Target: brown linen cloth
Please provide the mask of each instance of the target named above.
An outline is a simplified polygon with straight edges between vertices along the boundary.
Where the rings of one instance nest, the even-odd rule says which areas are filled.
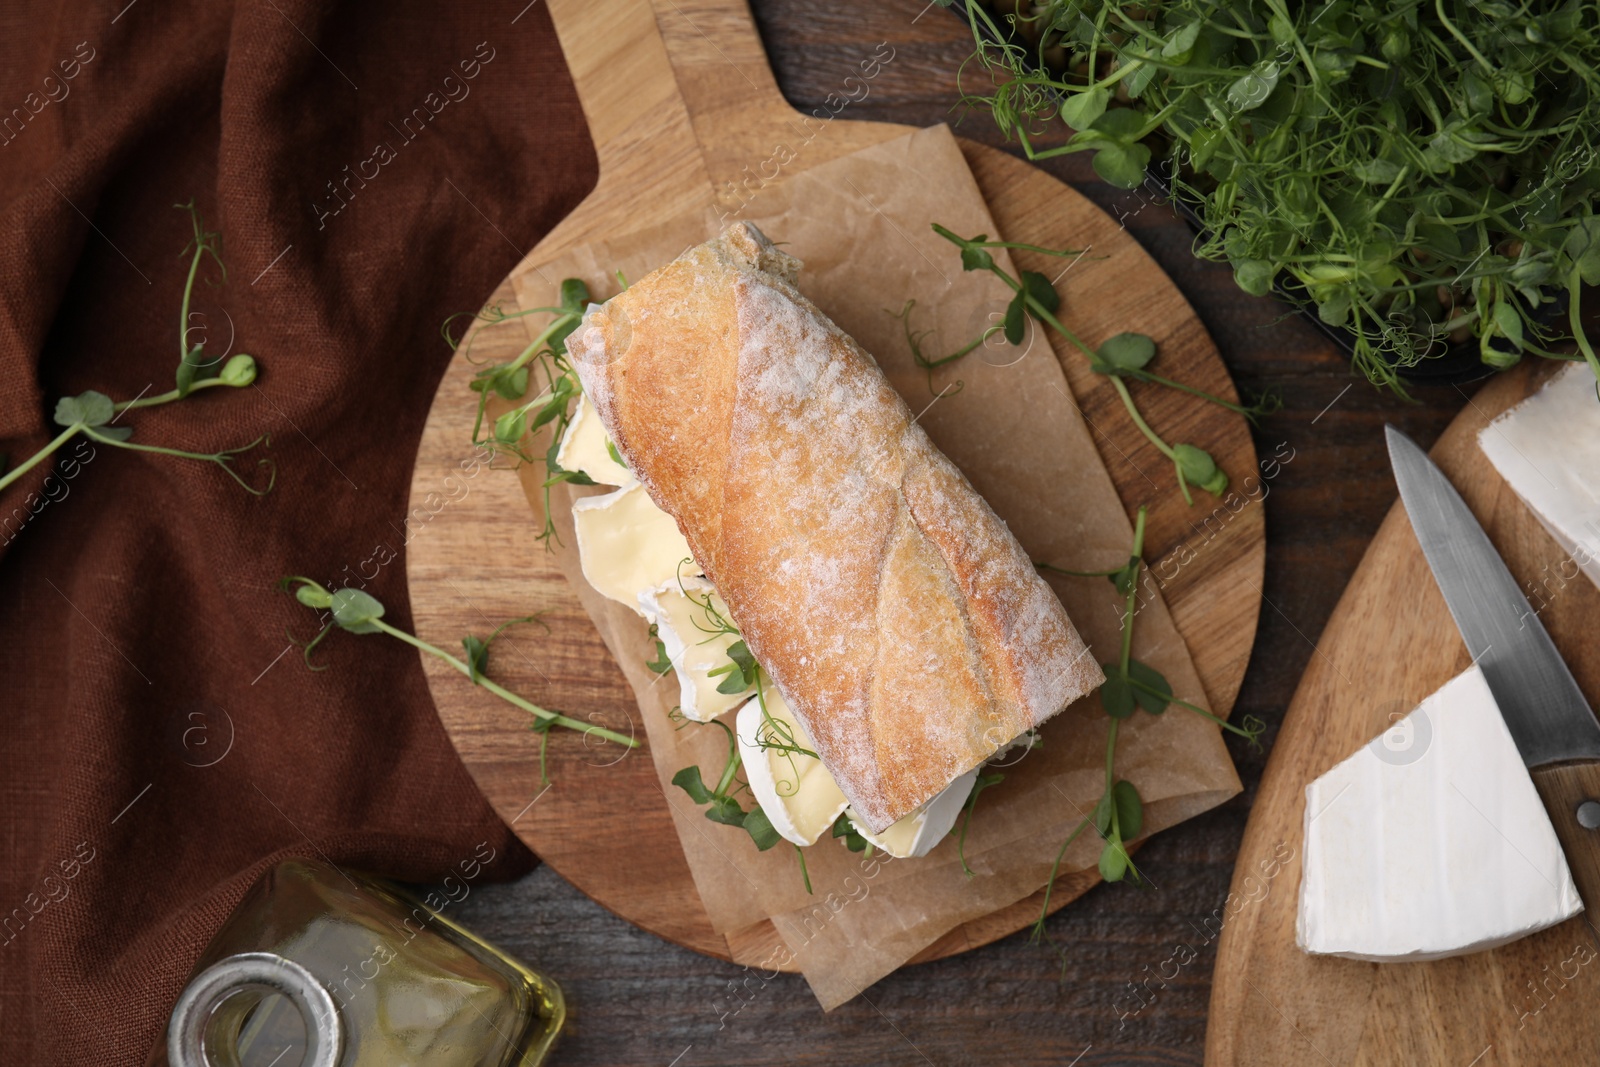
[[[194,198],[222,237],[228,284],[195,286],[209,356],[230,345],[261,360],[259,382],[125,415],[136,442],[211,451],[271,433],[266,454],[277,464],[277,488],[257,499],[212,465],[100,446],[55,469],[41,465],[0,498],[0,1064],[142,1064],[198,952],[252,881],[274,858],[297,853],[421,882],[471,869],[481,842],[495,852],[479,879],[514,877],[532,861],[476,792],[436,719],[415,651],[384,636],[331,635],[318,654],[327,671],[309,673],[284,633],[314,633],[314,616],[273,585],[296,572],[336,585],[366,582],[396,624],[409,628],[403,528],[410,466],[433,391],[450,355],[437,331],[449,313],[474,309],[527,250],[593,186],[597,166],[545,7],[524,1],[452,7],[376,2],[103,0],[94,4],[32,1],[0,8],[0,448],[15,465],[48,439],[55,399],[93,388],[122,400],[172,387],[190,221],[172,206]]]

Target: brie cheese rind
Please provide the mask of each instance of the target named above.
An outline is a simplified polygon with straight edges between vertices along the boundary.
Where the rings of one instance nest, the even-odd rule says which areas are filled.
[[[741,639],[737,633],[721,632],[713,612],[727,620],[727,609],[709,582],[699,578],[684,578],[681,583],[677,579],[638,594],[638,602],[644,614],[656,623],[658,636],[677,675],[680,688],[680,712],[691,721],[707,723],[741,704],[755,693],[754,685],[730,694],[718,690],[729,675],[711,676],[708,672],[731,665],[728,649]]]
[[[637,482],[611,493],[578,499],[571,508],[584,579],[597,591],[647,617],[638,594],[677,580],[678,574],[695,575],[701,573],[675,520],[655,506],[645,490]]]
[[[963,810],[981,767],[972,770],[958,778],[924,805],[896,822],[880,833],[875,833],[852,812],[848,812],[852,824],[862,837],[892,857],[901,859],[924,856],[949,834]]]
[[[1297,945],[1306,952],[1381,962],[1433,960],[1492,948],[1561,922],[1584,909],[1549,818],[1481,671],[1475,665],[1439,689],[1392,729],[1306,787],[1304,866],[1296,931]]]
[[[557,453],[557,463],[563,470],[582,472],[598,484],[623,487],[631,485],[636,481],[631,472],[612,456],[609,439],[599,416],[587,395],[580,395],[577,407],[563,434]]]
[[[1594,375],[1586,363],[1577,362],[1561,370],[1537,393],[1500,415],[1480,432],[1478,440],[1482,451],[1568,556],[1600,586],[1600,406]]]
[[[748,223],[738,223],[590,310],[567,342],[569,357],[611,440],[646,493],[679,524],[695,558],[728,606],[749,649],[786,699],[861,821],[881,832],[1105,679],[1058,600],[1006,525],[929,438],[872,358],[793,287],[799,265]]]
[[[813,750],[811,740],[776,688],[768,686],[760,698],[749,699],[736,714],[736,732],[750,789],[779,836],[798,846],[809,846],[829,831],[849,803],[828,771],[817,758],[787,748]]]

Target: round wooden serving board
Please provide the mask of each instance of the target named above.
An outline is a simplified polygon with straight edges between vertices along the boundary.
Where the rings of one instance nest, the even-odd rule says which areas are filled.
[[[601,160],[595,191],[535,248],[486,302],[517,310],[512,280],[597,235],[634,230],[733,195],[731,186],[798,128],[798,117],[778,92],[743,0],[585,2],[550,0],[549,6]],[[538,703],[607,724],[637,724],[634,696],[554,561],[545,556],[516,476],[488,468],[470,445],[476,396],[467,387],[477,362],[510,359],[527,344],[529,318],[483,330],[469,360],[459,353],[444,375],[419,447],[404,538],[415,625],[421,638],[454,648],[468,631],[484,636],[503,620],[540,610],[542,625],[518,626],[495,643],[491,670],[502,683]],[[647,751],[619,758],[617,746],[586,748],[583,737],[557,730],[549,736],[551,788],[539,784],[539,736],[529,731],[527,717],[426,656],[423,661],[442,723],[483,793],[533,851],[599,904],[665,939],[720,958],[752,963],[768,957],[777,937],[767,923],[730,939],[713,932],[698,897]],[[1262,508],[1254,497],[1232,511],[1201,492],[1187,509],[1174,488],[1170,466],[1130,423],[1109,383],[1073,357],[1062,365],[1126,509],[1151,505],[1145,556],[1158,573],[1175,575],[1160,586],[1215,710],[1225,715],[1238,692],[1255,633],[1265,552]],[[1005,153],[963,141],[962,149],[1005,239],[1054,247],[1091,247],[1093,257],[1058,283],[1075,327],[1092,340],[1135,329],[1157,338],[1161,372],[1217,394],[1236,395],[1209,336],[1177,289],[1122,228],[1070,188]],[[1207,447],[1239,485],[1258,472],[1246,421],[1213,405],[1134,385],[1147,418],[1174,438]],[[907,132],[908,127],[828,118],[789,167],[798,171]],[[993,941],[1032,922],[1042,902],[1038,895],[952,931],[917,958],[939,958]],[[1060,879],[1051,908],[1082,895],[1097,878],[1090,872]],[[1043,256],[1016,255],[1020,267],[1047,271]]]

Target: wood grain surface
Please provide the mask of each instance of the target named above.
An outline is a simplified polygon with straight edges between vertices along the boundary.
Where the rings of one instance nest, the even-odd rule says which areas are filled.
[[[830,117],[796,138],[797,114],[767,81],[764,95],[756,82],[766,67],[741,0],[705,1],[689,12],[667,5],[655,13],[665,50],[650,50],[643,2],[616,6],[623,33],[594,36],[589,6],[557,2],[552,8],[597,140],[602,173],[597,191],[517,269],[549,282],[542,267],[587,234],[622,232],[663,216],[640,213],[636,186],[623,187],[610,177],[613,162],[638,182],[641,157],[661,159],[646,171],[702,182],[702,196],[739,197],[749,161],[771,153],[774,138],[797,141],[788,173],[906,131],[899,125],[854,123]],[[476,397],[467,386],[478,363],[513,358],[542,321],[529,318],[479,330],[463,346],[443,379],[420,446],[413,478],[413,516],[427,516],[427,534],[408,546],[408,576],[419,635],[439,645],[531,610],[549,611],[532,651],[526,637],[504,640],[494,672],[515,690],[568,713],[595,714],[617,729],[632,721],[626,687],[554,561],[544,554],[512,477],[487,473],[470,448]],[[674,943],[749,964],[770,958],[781,943],[768,923],[724,941],[703,914],[649,761],[587,750],[582,739],[558,732],[548,739],[561,787],[537,796],[540,738],[526,730],[526,717],[472,689],[446,666],[424,659],[439,714],[479,787],[535,853],[593,899]],[[1229,505],[1201,493],[1196,508],[1184,506],[1167,463],[1127,417],[1113,387],[1063,343],[1057,347],[1076,398],[1128,512],[1150,504],[1147,555],[1214,709],[1225,714],[1240,686],[1258,611],[1264,548],[1262,509],[1248,495],[1261,481],[1245,419],[1170,391],[1135,387],[1146,417],[1172,439],[1200,443],[1235,477]],[[1022,251],[1018,266],[1057,274],[1069,321],[1092,342],[1130,328],[1156,338],[1162,374],[1231,398],[1233,386],[1206,332],[1181,295],[1117,222],[1053,178],[989,147],[968,144],[967,159],[1006,239],[1087,251],[1065,271],[1047,257]],[[622,107],[608,92],[618,74],[610,50],[618,39],[654,58],[628,69],[670,119],[665,132],[641,141],[639,129],[594,112]],[[1044,902],[1042,893],[952,931],[917,957],[934,960],[993,940],[1032,923]],[[1057,909],[1095,884],[1092,874],[1064,878],[1050,896]],[[682,86],[686,109],[676,109],[653,82],[669,77]],[[509,313],[520,309],[510,278],[488,301]],[[662,202],[675,207],[694,200],[672,178]],[[698,154],[708,174],[730,174],[737,184],[712,185],[691,163]],[[753,92],[729,93],[731,67]],[[605,62],[584,66],[598,44]],[[709,110],[716,121],[682,124]]]
[[[1230,741],[1247,792],[1220,808],[1148,843],[1140,858],[1156,884],[1147,890],[1098,886],[1047,924],[1055,951],[1018,934],[952,958],[903,969],[869,989],[863,998],[823,1017],[799,977],[755,975],[663,941],[604,911],[546,866],[514,885],[478,885],[452,914],[560,978],[577,1012],[555,1062],[566,1065],[843,1064],[1200,1065],[1216,949],[1214,934],[1266,756]],[[1381,427],[1389,421],[1430,445],[1476,387],[1413,388],[1413,404],[1370,389],[1318,333],[1271,301],[1241,294],[1226,267],[1194,260],[1189,231],[1167,206],[1100,183],[1082,155],[1039,164],[1119,219],[1186,294],[1244,392],[1272,389],[1283,402],[1254,435],[1261,458],[1285,457],[1271,478],[1261,620],[1234,714],[1256,714],[1269,721],[1267,747],[1342,590],[1395,498]],[[801,112],[822,108],[882,42],[892,45],[897,56],[843,117],[920,126],[950,120],[962,136],[1000,147],[1002,140],[981,114],[963,117],[955,76],[971,45],[964,24],[923,0],[753,0],[752,7],[779,88]],[[1313,1052],[1284,1062],[1320,1064]],[[631,58],[619,29],[618,57]]]
[[[1318,1061],[1338,1066],[1404,1064],[1453,1067],[1476,1062],[1523,1066],[1594,1062],[1600,1043],[1600,1015],[1593,1007],[1600,980],[1585,976],[1581,958],[1597,949],[1587,914],[1492,951],[1429,963],[1383,965],[1302,954],[1294,945],[1306,785],[1391,726],[1393,712],[1404,713],[1471,663],[1402,505],[1393,505],[1318,643],[1318,649],[1290,705],[1243,839],[1232,889],[1238,902],[1221,933],[1206,1060],[1215,1067]],[[1568,581],[1559,575],[1568,558],[1496,472],[1476,443],[1488,421],[1538,387],[1555,366],[1507,372],[1475,395],[1430,453],[1464,497],[1523,588],[1541,590],[1539,615],[1592,704],[1600,694],[1600,650],[1593,641],[1594,621],[1600,617],[1600,590],[1580,576]],[[1541,787],[1576,796],[1600,783],[1593,767],[1541,772]],[[1577,873],[1592,875],[1596,841],[1575,850]],[[1255,861],[1272,855],[1285,860],[1269,883],[1253,870]]]

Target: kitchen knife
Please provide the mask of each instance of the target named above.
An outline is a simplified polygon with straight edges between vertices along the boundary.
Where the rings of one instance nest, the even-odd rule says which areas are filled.
[[[1451,483],[1420,447],[1391,425],[1385,428],[1389,452],[1400,495],[1422,549],[1471,656],[1482,671],[1549,814],[1581,895],[1590,909],[1600,909],[1600,724],[1538,617],[1484,531]]]

